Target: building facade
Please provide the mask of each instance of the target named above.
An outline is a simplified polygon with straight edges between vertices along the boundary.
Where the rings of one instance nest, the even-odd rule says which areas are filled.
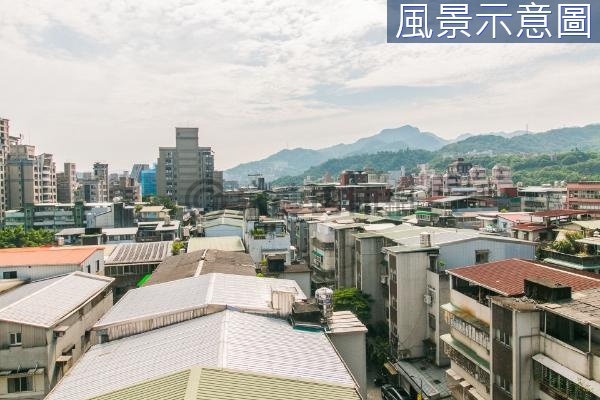
[[[585,182],[579,182],[567,183],[567,189],[566,206],[570,209],[578,209],[594,211],[595,214],[600,214],[600,182],[595,182],[591,181]]]
[[[210,147],[198,147],[198,128],[176,128],[176,147],[160,147],[156,176],[156,187],[158,196],[166,196],[186,207],[214,210],[214,153]]]
[[[76,167],[75,163],[68,163],[64,163],[64,171],[60,173],[57,173],[57,202],[62,203],[74,203],[76,200],[78,185],[77,177],[76,172]]]
[[[0,226],[3,224],[5,211],[7,210],[7,204],[8,200],[7,195],[7,169],[6,164],[8,159],[9,149],[9,119],[0,118]]]

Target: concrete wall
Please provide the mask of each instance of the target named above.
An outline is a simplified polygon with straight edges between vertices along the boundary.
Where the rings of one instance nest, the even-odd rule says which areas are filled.
[[[353,332],[341,334],[329,334],[328,336],[336,349],[350,370],[353,376],[360,387],[360,393],[363,399],[367,399],[367,378],[366,355],[366,336],[365,332]]]
[[[397,306],[398,350],[406,350],[410,353],[410,357],[420,357],[424,355],[424,346],[423,341],[427,336],[427,306],[424,301],[427,285],[427,279],[426,268],[429,264],[429,257],[427,252],[396,253],[397,279],[397,293],[391,294],[396,298]]]
[[[503,241],[484,238],[480,239],[441,245],[440,250],[440,258],[445,264],[444,268],[448,269],[476,264],[475,251],[489,250],[489,262],[512,258],[519,258],[531,260],[535,260],[535,244],[529,243]]]
[[[205,229],[205,237],[218,237],[237,236],[243,239],[243,231],[242,227],[238,227],[229,225],[219,225],[211,227]]]
[[[354,286],[358,288],[363,292],[369,294],[373,300],[371,307],[371,322],[385,322],[386,317],[385,312],[385,300],[387,293],[383,292],[387,289],[385,285],[381,283],[382,276],[387,274],[386,267],[381,263],[385,261],[384,254],[380,252],[383,241],[381,238],[362,238],[355,248],[355,266],[356,270],[355,275],[356,282]]]

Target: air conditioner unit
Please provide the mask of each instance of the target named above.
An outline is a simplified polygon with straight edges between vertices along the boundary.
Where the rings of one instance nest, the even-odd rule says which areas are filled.
[[[389,279],[387,275],[382,275],[381,278],[381,284],[388,284],[388,279]]]
[[[425,295],[424,297],[424,301],[427,305],[431,305],[432,303],[432,296],[428,295]]]

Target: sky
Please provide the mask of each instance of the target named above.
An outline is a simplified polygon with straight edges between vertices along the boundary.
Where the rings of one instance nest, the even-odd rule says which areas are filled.
[[[129,170],[134,162],[154,163],[160,146],[174,146],[175,126],[199,127],[201,146],[212,146],[216,154],[216,168],[222,169],[265,157],[283,148],[319,148],[376,134],[382,129],[410,124],[448,139],[467,133],[524,130],[536,131],[600,122],[596,111],[600,100],[600,45],[552,44],[386,44],[386,0],[197,0],[96,0],[58,1],[0,0],[0,117],[11,119],[11,134],[20,134],[40,152],[53,153],[57,162],[75,161],[81,171],[90,170],[94,161],[109,162],[111,170]]]

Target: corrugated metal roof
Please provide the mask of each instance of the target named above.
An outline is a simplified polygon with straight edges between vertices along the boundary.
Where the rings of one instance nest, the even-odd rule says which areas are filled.
[[[524,294],[524,280],[530,278],[543,278],[565,286],[571,287],[573,291],[579,291],[593,288],[600,287],[600,276],[597,278],[575,272],[567,271],[536,263],[529,261],[517,259],[508,259],[495,262],[448,270],[449,274],[466,280],[494,291],[505,296],[519,296]]]
[[[48,396],[47,400],[74,400],[87,399],[158,378],[196,366],[215,368],[225,368],[254,373],[274,375],[282,378],[311,380],[338,385],[355,386],[354,381],[333,347],[323,332],[312,332],[293,329],[285,320],[249,314],[227,310],[167,327],[92,347],[67,374]]]
[[[86,246],[82,247],[56,247],[44,248],[46,247],[30,248],[0,249],[0,267],[11,266],[55,265],[77,265],[82,263],[96,252],[103,249],[103,247],[91,246]]]
[[[105,261],[106,265],[126,264],[152,262],[161,262],[171,255],[172,241],[162,241],[160,242],[136,243],[124,243],[117,245]]]
[[[138,384],[108,394],[95,397],[91,400],[180,400],[186,398],[186,400],[284,400],[348,400],[359,399],[355,389],[350,386],[329,384],[306,380],[288,379],[270,375],[247,373],[234,370],[194,367],[177,373]]]
[[[284,288],[292,288],[297,292],[296,299],[299,301],[307,298],[295,281],[284,279],[261,278],[254,276],[231,275],[218,273],[213,273],[144,287],[128,291],[118,303],[94,325],[96,329],[126,321],[150,318],[157,315],[163,315],[186,310],[190,310],[203,307],[207,305],[224,305],[242,309],[268,312],[272,311],[271,302],[272,298],[271,293],[273,289]]]
[[[226,251],[237,251],[244,252],[245,248],[240,237],[236,236],[228,236],[226,237],[200,237],[190,238],[187,251],[189,253],[202,250],[210,249]]]
[[[39,290],[35,291],[0,309],[0,320],[14,322],[27,325],[39,326],[48,328],[53,326],[66,316],[75,310],[95,295],[109,286],[114,279],[112,278],[88,274],[81,272],[75,272],[56,280],[49,284],[37,286]]]
[[[35,281],[28,283],[21,281],[23,284],[14,288],[8,290],[4,292],[0,293],[0,309],[1,309],[34,293],[64,277],[64,275],[62,276],[52,277],[52,278]]]
[[[225,225],[237,227],[242,228],[243,226],[243,220],[225,217],[219,217],[221,218],[216,218],[205,221],[199,225],[205,229],[217,226]]]

